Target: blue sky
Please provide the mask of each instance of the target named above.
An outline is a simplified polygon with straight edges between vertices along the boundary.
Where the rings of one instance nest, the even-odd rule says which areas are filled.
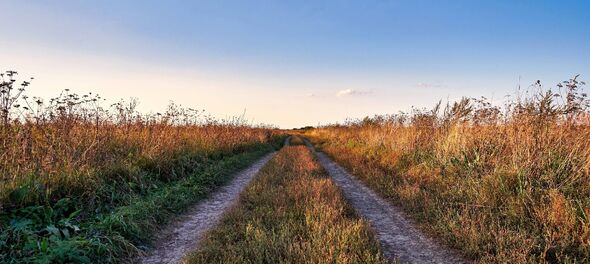
[[[525,86],[539,79],[549,87],[576,74],[582,74],[582,79],[590,80],[590,1],[501,0],[495,1],[463,0],[318,1],[120,1],[57,1],[5,0],[0,3],[0,10],[4,10],[4,26],[0,28],[0,70],[16,69],[24,76],[37,77],[30,92],[48,97],[66,88],[82,92],[93,91],[111,99],[138,97],[142,111],[160,111],[171,100],[190,106],[202,108],[219,117],[239,115],[245,110],[252,121],[279,125],[286,128],[332,122],[369,115],[409,110],[411,106],[429,107],[440,99],[452,100],[465,96],[485,96],[500,99],[505,95],[513,93],[519,81]]]

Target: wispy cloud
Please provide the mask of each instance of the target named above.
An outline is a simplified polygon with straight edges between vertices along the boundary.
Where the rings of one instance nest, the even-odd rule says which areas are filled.
[[[423,83],[421,82],[416,84],[416,87],[423,88],[440,88],[444,87],[444,85],[437,83]]]
[[[361,95],[365,95],[369,93],[370,92],[365,91],[361,91],[352,89],[348,88],[350,89],[346,89],[338,91],[336,94],[337,97],[352,96]]]
[[[316,94],[312,93],[308,93],[304,96],[309,97],[316,97]]]

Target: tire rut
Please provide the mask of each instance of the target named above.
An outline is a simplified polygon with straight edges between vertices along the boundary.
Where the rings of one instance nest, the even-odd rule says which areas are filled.
[[[239,195],[258,172],[277,152],[267,154],[246,169],[236,174],[229,184],[225,185],[205,199],[199,202],[186,213],[181,216],[161,233],[156,240],[156,247],[145,256],[136,259],[135,263],[180,263],[185,255],[197,249],[200,241],[206,232],[217,224],[221,218],[224,212],[237,202]],[[284,141],[288,145],[288,139]]]
[[[357,213],[367,220],[375,231],[382,247],[385,256],[389,259],[393,261],[405,263],[470,263],[458,254],[439,245],[416,228],[412,222],[406,218],[400,209],[383,199],[323,153],[317,152],[311,143],[307,140],[304,141],[311,151],[315,153],[320,163],[341,189],[344,195],[353,207]]]

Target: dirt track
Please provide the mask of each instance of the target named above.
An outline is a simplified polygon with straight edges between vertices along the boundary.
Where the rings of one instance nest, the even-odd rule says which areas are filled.
[[[375,231],[380,242],[385,256],[391,260],[404,263],[468,263],[457,254],[439,245],[415,228],[412,222],[405,217],[401,210],[381,198],[377,194],[361,183],[323,153],[315,151],[312,145],[306,140],[307,145],[316,155],[320,163],[327,171],[339,188],[341,188],[346,198],[355,209],[359,215],[367,220]],[[161,233],[158,237],[155,249],[147,256],[136,259],[136,263],[179,263],[186,254],[197,249],[199,242],[207,231],[215,226],[221,218],[224,212],[236,202],[240,194],[258,172],[276,153],[270,153],[243,171],[237,174],[229,184],[221,188],[208,198],[200,202]],[[289,137],[285,141],[285,145],[289,145]]]
[[[201,201],[162,232],[157,240],[156,245],[154,250],[149,252],[148,256],[137,258],[136,263],[179,263],[186,254],[196,249],[199,242],[207,230],[215,226],[220,219],[224,212],[236,202],[239,195],[261,168],[274,156],[276,152],[268,154],[253,164],[248,168],[238,173],[230,183],[223,187],[206,199]]]
[[[413,223],[406,218],[400,209],[390,204],[347,172],[340,166],[333,161],[325,154],[320,152],[316,152],[313,146],[306,140],[306,144],[316,155],[319,161],[333,179],[336,184],[341,188],[346,198],[355,209],[359,215],[368,220],[372,227],[375,231],[380,242],[384,253],[389,259],[404,263],[468,263],[457,254],[438,245],[419,230],[414,227]]]

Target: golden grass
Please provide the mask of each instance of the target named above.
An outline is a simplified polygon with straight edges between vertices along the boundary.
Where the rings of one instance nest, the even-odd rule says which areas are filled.
[[[108,107],[102,106],[100,97],[91,94],[78,95],[65,90],[61,95],[46,102],[39,98],[25,96],[24,91],[30,82],[25,82],[18,88],[15,80],[16,72],[0,73],[0,262],[88,263],[100,256],[100,262],[120,262],[139,253],[159,226],[230,179],[233,173],[278,147],[284,138],[281,131],[268,127],[249,126],[243,119],[217,120],[205,115],[202,111],[182,107],[171,103],[165,112],[145,115],[136,111],[137,102],[133,100],[127,102],[121,101]]]
[[[68,196],[91,200],[96,189],[106,182],[113,181],[112,177],[133,177],[124,182],[137,182],[135,172],[146,169],[154,171],[162,181],[172,181],[184,174],[175,167],[174,162],[184,157],[208,159],[241,152],[254,145],[268,143],[273,136],[278,134],[276,130],[262,127],[258,128],[249,126],[240,118],[219,121],[204,115],[202,111],[183,107],[171,103],[165,112],[147,115],[141,114],[135,110],[138,103],[134,100],[127,102],[121,101],[105,108],[100,103],[104,99],[92,94],[80,95],[66,91],[47,102],[35,97],[27,97],[23,92],[30,82],[23,82],[22,86],[17,87],[16,72],[9,71],[0,75],[0,214],[3,208],[39,204]],[[122,168],[131,172],[125,176],[117,175]]]
[[[464,100],[449,106],[441,113],[438,106],[431,111],[417,111],[410,115],[379,116],[340,126],[330,126],[308,131],[307,135],[326,152],[353,171],[357,176],[373,188],[403,207],[442,240],[465,252],[479,262],[495,263],[500,262],[516,263],[531,262],[590,262],[590,128],[590,116],[586,95],[577,91],[581,83],[573,79],[565,83],[567,93],[563,95],[544,92],[512,102],[502,108],[495,107],[483,100]]]
[[[285,148],[263,168],[240,198],[239,205],[226,214],[220,225],[208,234],[199,251],[192,254],[186,259],[185,263],[379,263],[383,261],[378,245],[366,223],[356,217],[352,210],[345,202],[339,190],[313,158],[311,153],[303,146],[294,146]]]
[[[174,180],[176,175],[172,164],[165,164],[179,155],[186,154],[205,156],[232,152],[249,145],[268,142],[272,135],[270,130],[252,128],[236,125],[175,126],[157,123],[144,123],[140,121],[125,126],[114,124],[100,124],[96,126],[86,123],[78,122],[65,126],[58,120],[42,124],[14,124],[7,127],[0,133],[4,139],[0,144],[2,151],[0,158],[0,201],[6,201],[11,191],[21,186],[37,185],[37,191],[45,197],[50,198],[63,192],[75,192],[83,194],[94,189],[103,179],[105,170],[123,166],[141,166],[146,163],[159,163],[154,165],[160,174],[160,178],[167,181]],[[41,199],[44,197],[29,197],[33,199]]]

